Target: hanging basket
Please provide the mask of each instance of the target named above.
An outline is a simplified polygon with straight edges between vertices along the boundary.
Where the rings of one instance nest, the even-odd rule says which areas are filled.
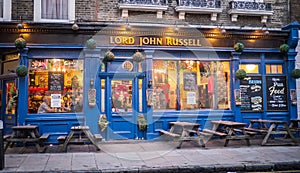
[[[143,53],[139,52],[135,52],[137,53],[134,53],[133,57],[133,61],[140,62],[144,59],[144,57]]]
[[[24,77],[28,74],[28,70],[26,66],[24,65],[19,65],[16,69],[16,73],[18,77]]]
[[[300,78],[300,69],[294,69],[291,74],[292,77],[296,79]]]
[[[113,52],[109,51],[107,51],[104,56],[103,61],[106,62],[112,62],[114,60],[115,56]]]
[[[138,127],[140,131],[146,131],[148,126],[147,123],[147,122],[143,115],[139,115],[138,118]]]
[[[15,47],[18,49],[22,49],[26,47],[26,40],[24,38],[20,37],[16,39],[15,42]]]
[[[234,50],[237,52],[243,52],[244,48],[244,44],[242,43],[236,43],[234,46]]]
[[[98,125],[100,130],[103,131],[106,129],[109,123],[107,120],[106,116],[107,115],[103,114],[99,116]]]
[[[97,45],[96,41],[95,40],[91,38],[92,39],[87,40],[86,43],[86,47],[90,49],[95,49]]]
[[[242,69],[240,69],[236,71],[236,78],[239,78],[237,79],[243,80],[247,75],[246,71]]]
[[[279,49],[280,49],[280,52],[284,54],[286,54],[289,50],[290,48],[288,44],[282,44]]]

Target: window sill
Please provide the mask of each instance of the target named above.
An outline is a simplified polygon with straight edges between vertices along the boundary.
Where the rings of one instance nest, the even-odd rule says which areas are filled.
[[[266,11],[250,10],[244,10],[232,9],[228,11],[228,14],[232,15],[231,16],[231,20],[232,22],[236,22],[239,15],[248,16],[261,16],[261,23],[266,23],[267,21],[268,16],[274,15],[272,14],[275,12],[271,11]]]
[[[175,8],[176,12],[179,12],[179,19],[185,20],[183,19],[185,19],[185,15],[186,13],[201,14],[211,14],[211,21],[216,21],[217,19],[217,15],[222,12],[222,9],[220,8],[207,8],[191,7],[187,7],[179,6]]]
[[[157,12],[157,18],[162,18],[162,13],[167,10],[168,6],[154,5],[145,5],[129,4],[121,4],[120,6],[119,4],[119,9],[122,10],[122,16],[123,18],[127,18],[128,16],[128,11],[144,11]]]

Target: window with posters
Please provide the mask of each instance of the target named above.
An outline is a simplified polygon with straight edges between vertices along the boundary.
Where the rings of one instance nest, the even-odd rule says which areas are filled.
[[[39,107],[43,101],[43,96],[50,98],[49,106],[51,107],[53,113],[72,112],[83,112],[83,60],[51,59],[33,59],[29,61],[29,79],[28,98],[28,113],[36,113]]]
[[[153,103],[152,103],[155,110],[168,109],[184,110],[207,109],[230,109],[230,63],[225,61],[200,61],[192,60],[178,61],[156,60],[153,63]],[[179,108],[177,102],[178,102],[180,106]]]

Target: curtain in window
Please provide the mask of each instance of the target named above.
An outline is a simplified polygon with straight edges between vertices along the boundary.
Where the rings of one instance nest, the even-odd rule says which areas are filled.
[[[3,18],[3,0],[0,0],[0,18]]]
[[[42,0],[41,6],[42,5],[41,11],[42,15],[42,19],[68,19],[68,0]]]

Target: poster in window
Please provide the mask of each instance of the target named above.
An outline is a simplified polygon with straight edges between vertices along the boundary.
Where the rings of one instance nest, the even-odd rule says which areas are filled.
[[[297,103],[297,99],[296,90],[295,89],[291,89],[290,91],[290,95],[291,103],[294,105],[298,104]]]
[[[267,99],[267,111],[288,111],[287,92],[287,87],[286,76],[266,76],[266,81]]]
[[[260,76],[249,76],[242,80],[240,80],[240,84],[241,102],[241,111],[246,112],[264,111],[263,110],[263,98],[262,81],[262,77]]]
[[[196,104],[196,92],[187,92],[187,104]]]
[[[235,89],[234,91],[235,101],[236,106],[237,105],[241,105],[241,90],[239,89]]]
[[[49,72],[48,75],[48,89],[52,91],[59,91],[64,89],[64,74],[60,72]]]
[[[61,106],[61,94],[51,94],[51,107],[58,108],[62,107]]]
[[[147,106],[153,106],[153,98],[154,100],[153,93],[153,89],[147,89],[146,92],[147,102]]]
[[[193,91],[197,90],[197,73],[194,73],[186,72],[183,74],[184,86],[184,90],[189,91]]]

